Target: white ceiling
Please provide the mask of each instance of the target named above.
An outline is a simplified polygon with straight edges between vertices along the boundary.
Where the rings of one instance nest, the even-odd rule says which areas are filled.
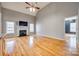
[[[27,14],[29,14],[35,16],[36,14],[39,10],[35,12],[30,12],[30,10],[25,8],[25,7],[29,6],[23,2],[2,2],[2,7],[5,8],[16,11],[21,12]],[[50,3],[51,2],[39,2],[38,1],[37,6],[41,8],[40,9],[44,8],[46,5]],[[31,3],[31,2],[30,1],[30,3]],[[33,2],[32,1],[32,3],[33,3]]]

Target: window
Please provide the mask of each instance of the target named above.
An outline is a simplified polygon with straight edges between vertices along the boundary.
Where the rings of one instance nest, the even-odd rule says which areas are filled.
[[[34,24],[30,24],[30,32],[34,32]]]
[[[14,22],[6,22],[6,33],[14,33]]]
[[[76,23],[70,23],[70,32],[76,32]]]

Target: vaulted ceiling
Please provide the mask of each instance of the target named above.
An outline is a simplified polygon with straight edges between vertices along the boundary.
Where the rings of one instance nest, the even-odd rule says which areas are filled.
[[[28,14],[35,16],[36,16],[36,15],[39,10],[34,12],[30,12],[30,10],[28,9],[26,9],[26,7],[30,6],[24,3],[26,2],[3,2],[1,3],[3,8],[5,8],[16,11],[23,13]],[[40,7],[40,10],[50,3],[51,2],[39,2],[38,1],[37,6]],[[33,3],[35,2],[31,2],[29,3]]]

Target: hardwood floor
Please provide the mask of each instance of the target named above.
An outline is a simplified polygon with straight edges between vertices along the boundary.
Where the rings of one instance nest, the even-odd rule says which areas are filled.
[[[69,44],[69,42],[62,40],[53,39],[45,37],[39,36],[25,36],[23,37],[18,37],[12,38],[8,38],[3,41],[4,40],[0,40],[0,55],[3,56],[60,56],[75,55],[79,55],[78,49],[76,46],[75,48],[69,47],[68,42]]]

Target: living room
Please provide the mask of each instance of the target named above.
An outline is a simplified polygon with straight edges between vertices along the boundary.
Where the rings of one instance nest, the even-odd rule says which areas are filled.
[[[79,29],[78,31],[79,27],[78,12],[79,12],[78,10],[79,6],[79,2],[35,2],[37,3],[33,2],[1,2],[0,5],[0,48],[1,46],[0,51],[1,49],[0,55],[3,56],[78,56],[79,54],[78,47],[79,49]],[[76,40],[74,44],[73,41],[73,37],[71,40],[70,37],[67,37],[65,31],[65,19],[70,17],[74,17],[74,16],[78,17],[76,19]],[[68,34],[70,34],[69,32]]]

